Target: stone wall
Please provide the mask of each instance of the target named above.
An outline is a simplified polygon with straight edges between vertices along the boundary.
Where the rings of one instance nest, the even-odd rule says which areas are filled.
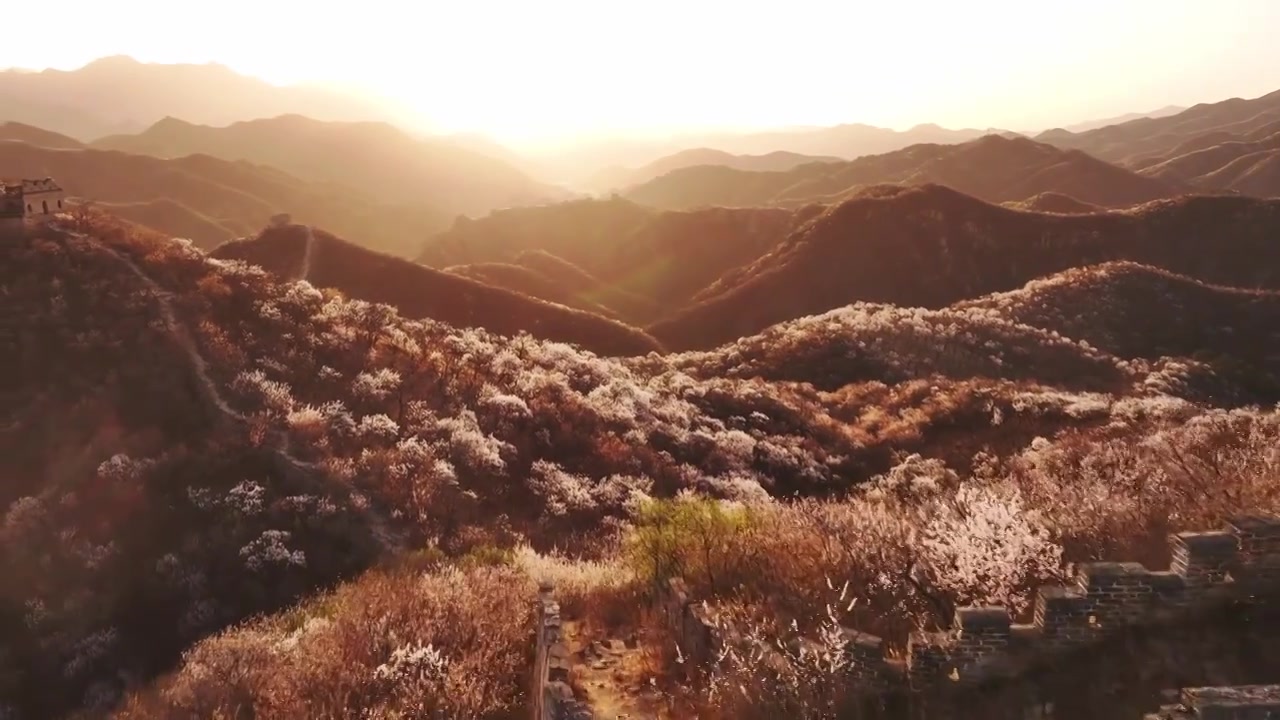
[[[1145,720],[1272,720],[1280,718],[1280,685],[1251,685],[1247,686],[1186,688],[1181,691],[1179,703],[1163,707],[1156,713],[1147,715]]]
[[[561,621],[559,607],[553,596],[554,588],[545,584],[540,586],[537,610],[536,650],[532,688],[533,720],[594,720],[594,716],[589,707],[577,699],[569,682],[571,656],[561,637]]]
[[[898,691],[916,692],[938,688],[961,688],[996,679],[1016,677],[1027,668],[1099,640],[1120,629],[1175,621],[1224,603],[1274,601],[1280,589],[1280,516],[1247,516],[1232,519],[1223,530],[1182,533],[1169,537],[1173,560],[1168,569],[1152,571],[1138,563],[1098,562],[1079,564],[1071,584],[1040,587],[1036,595],[1031,623],[1017,625],[1004,607],[966,607],[957,609],[952,631],[915,634],[910,638],[905,659],[886,656],[883,639],[845,628],[850,686],[871,693]],[[683,580],[671,579],[658,601],[687,665],[706,667],[726,646],[740,641],[731,630],[717,626],[705,605],[692,598]]]

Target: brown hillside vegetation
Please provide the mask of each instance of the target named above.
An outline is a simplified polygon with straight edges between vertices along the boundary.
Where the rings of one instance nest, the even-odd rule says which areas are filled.
[[[1115,358],[1074,340],[997,315],[948,309],[928,310],[859,303],[850,306],[774,325],[760,333],[739,339],[712,351],[667,356],[669,363],[698,377],[761,378],[772,381],[807,382],[828,392],[860,382],[904,383],[919,377],[980,378],[1031,381],[1079,391],[1118,392],[1133,382],[1133,373]]]
[[[203,154],[234,161],[243,160],[282,169],[305,180],[335,183],[375,196],[384,202],[431,206],[447,218],[462,213],[481,213],[500,207],[566,199],[569,194],[539,183],[505,162],[440,140],[417,140],[387,123],[326,123],[298,115],[285,115],[273,118],[239,122],[223,127],[198,125],[167,117],[137,135],[118,135],[95,141],[92,147],[166,158]]]
[[[629,199],[659,208],[676,209],[714,205],[735,206],[809,203],[827,200],[862,186],[890,183],[914,185],[937,183],[992,202],[1020,201],[1045,191],[1066,194],[1084,202],[1107,207],[1124,206],[1175,195],[1182,186],[1157,179],[1143,177],[1077,151],[1066,151],[1022,137],[990,135],[958,145],[917,145],[882,155],[862,157],[846,163],[803,165],[788,172],[754,173],[714,167],[698,167],[678,170],[626,192]]]
[[[621,240],[650,219],[654,211],[619,198],[605,200],[581,199],[545,206],[511,208],[493,212],[480,219],[459,218],[451,228],[428,240],[417,258],[418,262],[435,267],[481,262],[509,262],[520,253],[529,250],[542,250],[587,269],[598,267]]]
[[[644,323],[657,318],[663,312],[658,302],[605,283],[575,264],[543,250],[529,250],[519,253],[514,259],[514,263],[534,270],[558,285],[571,291],[583,301],[609,308],[611,312],[634,323]]]
[[[784,242],[708,294],[699,303],[649,328],[651,333],[671,349],[707,348],[758,332],[771,324],[826,311],[858,300],[935,308],[988,293],[1014,289],[1035,278],[1085,264],[1127,259],[1181,273],[1209,282],[1247,288],[1280,288],[1280,246],[1274,240],[1280,228],[1280,202],[1236,197],[1187,197],[1142,205],[1127,211],[1088,215],[1061,215],[1022,212],[989,204],[941,186],[928,185],[855,198],[833,208],[791,233]]]
[[[1171,181],[1196,184],[1198,179],[1240,158],[1258,153],[1280,149],[1280,132],[1266,138],[1255,142],[1227,141],[1202,149],[1176,156],[1168,160],[1144,168],[1141,173],[1146,176],[1166,179]]]
[[[92,202],[93,207],[140,226],[190,240],[203,249],[211,249],[233,238],[251,234],[258,226],[251,223],[252,218],[214,218],[208,217],[180,202],[166,197],[151,200],[134,202]],[[69,206],[85,203],[73,202]]]
[[[656,342],[640,330],[601,316],[557,304],[369,250],[319,230],[310,231],[315,241],[308,243],[308,228],[298,225],[264,230],[258,236],[225,243],[212,251],[211,257],[251,262],[282,278],[298,278],[306,266],[306,279],[315,286],[336,289],[354,299],[391,305],[408,318],[437,320],[461,328],[483,328],[495,334],[509,336],[526,333],[535,337],[571,343],[604,355],[642,354],[660,349]]]
[[[1199,180],[1205,187],[1221,188],[1238,193],[1260,197],[1280,197],[1280,148],[1271,150],[1258,152],[1237,158],[1211,173],[1202,176]]]
[[[261,228],[275,212],[290,212],[300,221],[317,223],[344,232],[359,232],[371,246],[391,252],[402,251],[442,222],[442,217],[426,206],[384,204],[380,197],[343,186],[307,182],[275,169],[244,162],[231,162],[206,155],[193,155],[169,160],[114,151],[48,149],[17,142],[0,142],[0,167],[15,176],[53,176],[73,196],[110,205],[125,204],[122,217],[176,237],[202,238],[201,247],[208,249],[235,236],[226,235],[207,245],[202,239],[211,238],[211,222],[239,233],[241,228]]]
[[[1262,139],[1258,137],[1243,137],[1280,121],[1280,90],[1252,99],[1234,98],[1215,103],[1203,103],[1166,117],[1137,119],[1080,133],[1072,133],[1060,129],[1050,130],[1036,136],[1036,140],[1060,147],[1082,150],[1096,157],[1126,165],[1142,163],[1144,158],[1158,157],[1163,159],[1197,149],[1228,140]],[[1210,136],[1209,140],[1197,140],[1202,136]],[[1184,143],[1200,144],[1188,146]]]
[[[561,343],[406,319],[395,311],[141,232],[91,212],[75,236],[56,231],[0,244],[0,264],[7,269],[0,352],[9,361],[0,408],[0,649],[0,709],[23,718],[112,717],[146,720],[198,717],[391,717],[415,712],[498,720],[527,715],[533,581],[552,580],[587,631],[628,632],[666,673],[671,644],[649,630],[642,596],[677,572],[712,612],[777,620],[756,628],[770,643],[822,629],[835,605],[829,577],[848,579],[858,606],[839,620],[902,646],[909,631],[945,623],[957,603],[1027,605],[1034,586],[1059,577],[1061,563],[1108,556],[1160,560],[1167,532],[1211,526],[1227,514],[1280,510],[1275,481],[1280,415],[1271,410],[1214,408],[1186,379],[1193,360],[1119,362],[1076,341],[972,310],[921,311],[869,306],[795,323],[757,373],[729,353],[711,353],[684,372],[658,353],[625,360],[604,358]],[[758,692],[758,717],[783,717],[812,687],[747,674],[731,676],[742,692]],[[303,233],[291,226],[237,246],[261,249],[286,277],[295,271]],[[369,267],[367,252],[322,236],[310,259],[317,274]],[[840,386],[846,366],[814,354],[853,334],[871,373]],[[687,717],[755,718],[695,680],[684,690],[710,705]],[[1045,381],[994,379],[997,359],[1019,375],[1041,365]],[[1103,393],[1052,386],[1093,375]],[[1232,207],[1241,223],[1262,224],[1250,201]],[[401,261],[387,259],[373,271],[397,280]]]
[[[728,271],[751,262],[771,248],[796,225],[821,211],[815,207],[792,210],[777,208],[709,209],[693,211],[656,212],[623,199],[581,200],[555,205],[498,211],[482,219],[459,221],[452,229],[429,240],[418,261],[436,267],[485,262],[514,262],[526,252],[544,252],[577,268],[552,272],[631,322],[647,322],[679,308],[688,299]],[[595,280],[583,280],[581,271]]]
[[[1007,207],[1034,212],[1066,214],[1090,214],[1104,210],[1098,206],[1080,201],[1073,197],[1060,193],[1046,192],[1035,195],[1023,201],[1001,203]]]
[[[492,286],[503,288],[529,296],[592,313],[617,320],[614,312],[605,306],[593,302],[583,295],[558,284],[537,270],[519,264],[501,263],[478,263],[447,267],[443,271],[473,279]]]
[[[1033,281],[1019,289],[955,303],[953,310],[983,309],[1010,320],[1086,342],[1093,347],[1125,358],[1216,357],[1280,370],[1280,293],[1209,285],[1192,278],[1145,265],[1123,261],[1072,269]]]

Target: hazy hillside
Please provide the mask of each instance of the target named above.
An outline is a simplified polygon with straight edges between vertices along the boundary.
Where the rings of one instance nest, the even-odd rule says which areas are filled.
[[[1242,136],[1280,121],[1280,90],[1254,99],[1235,98],[1215,103],[1202,103],[1172,115],[1158,118],[1141,118],[1080,133],[1074,133],[1061,129],[1049,130],[1036,136],[1036,140],[1064,148],[1079,149],[1102,159],[1123,164],[1137,164],[1148,158],[1169,158],[1183,143],[1196,142],[1199,136],[1211,136],[1213,144]]]
[[[123,55],[98,59],[74,71],[46,70],[38,72],[0,71],[0,96],[6,99],[0,110],[0,121],[9,120],[24,123],[87,141],[111,134],[137,132],[167,116],[181,117],[195,123],[221,125],[243,120],[297,113],[324,120],[371,120],[388,118],[390,110],[318,88],[279,87],[239,74],[215,62],[206,65],[141,63]]]
[[[1280,166],[1280,131],[1263,139],[1254,141],[1229,140],[1143,167],[1139,172],[1146,176],[1185,184],[1207,191],[1232,191],[1244,194],[1264,197],[1280,195],[1280,176],[1275,168]]]
[[[1066,126],[1064,130],[1074,133],[1080,133],[1143,118],[1155,118],[1166,117],[1183,111],[1188,108],[1170,105],[1153,111],[1142,113],[1127,113],[1123,115],[1108,118],[1093,120]]]
[[[207,216],[178,201],[165,197],[155,199],[130,202],[91,202],[93,207],[143,227],[191,240],[200,248],[209,250],[228,240],[255,232],[260,224],[255,222],[259,213],[237,219],[222,218],[216,219]],[[69,202],[68,207],[86,204],[78,201]]]
[[[831,156],[814,156],[782,151],[776,151],[761,155],[737,155],[708,148],[698,148],[683,151],[661,158],[639,168],[611,168],[603,171],[593,178],[589,187],[599,192],[624,189],[647,182],[674,170],[701,165],[713,165],[748,171],[787,171],[804,164],[816,162],[840,162],[843,158]]]
[[[932,124],[922,124],[905,131],[900,131],[855,123],[824,127],[805,127],[756,132],[705,132],[682,134],[660,140],[621,138],[585,142],[537,156],[535,161],[545,177],[592,190],[601,189],[600,175],[610,179],[623,168],[638,168],[687,151],[704,152],[699,148],[714,148],[719,152],[737,156],[767,156],[779,153],[817,158],[851,159],[866,155],[885,153],[922,143],[949,144],[966,142],[988,134],[1014,134],[995,129],[948,129]]]
[[[702,144],[737,154],[761,155],[780,150],[815,156],[833,156],[850,159],[866,155],[887,153],[919,144],[958,144],[991,134],[1014,134],[1000,129],[951,129],[928,123],[921,124],[904,131],[900,131],[854,123],[830,127],[783,131],[770,131],[733,136],[728,134],[716,142],[707,142]]]
[[[274,213],[290,211],[299,221],[323,224],[342,232],[359,233],[371,247],[402,253],[442,223],[444,218],[431,207],[387,203],[382,196],[344,186],[304,181],[275,169],[244,162],[231,162],[202,154],[170,159],[91,149],[63,150],[35,147],[25,143],[0,141],[0,165],[8,175],[35,177],[53,176],[70,195],[119,210],[120,216],[178,237],[189,237],[207,248],[263,226]]]
[[[1125,259],[1163,268],[1214,283],[1257,288],[1280,288],[1280,247],[1272,241],[1280,227],[1280,202],[1231,197],[1189,197],[1137,206],[1130,211],[1088,215],[1037,214],[994,206],[942,186],[928,185],[912,188],[886,188],[844,202],[792,232],[787,239],[745,269],[728,275],[699,295],[700,303],[649,328],[651,333],[671,349],[705,348],[754,333],[772,324],[836,308],[857,300],[935,308],[978,295],[1016,288],[1034,278],[1086,264]],[[1202,241],[1207,235],[1216,239],[1210,246]]]
[[[1024,138],[990,135],[959,145],[916,145],[896,152],[860,158],[847,163],[800,166],[788,172],[744,172],[728,168],[704,166],[674,171],[625,193],[633,201],[662,208],[677,209],[711,205],[738,206],[804,203],[837,200],[858,188],[885,183],[916,184],[939,183],[992,202],[1020,201],[1046,191],[1069,195],[1081,201],[1102,206],[1124,206],[1176,194],[1180,186],[1139,175],[1098,160],[1080,152],[1065,151]]]
[[[278,168],[307,180],[337,183],[377,197],[385,202],[429,205],[448,215],[485,212],[495,208],[568,198],[568,193],[539,183],[506,162],[444,141],[416,139],[389,124],[368,122],[352,123],[322,122],[298,115],[285,115],[266,119],[238,122],[218,127],[198,125],[168,116],[137,135],[115,135],[94,142],[92,147],[167,158],[199,153],[231,160],[243,160]]]
[[[593,301],[587,293],[576,291],[570,287],[565,287],[541,272],[525,265],[509,263],[478,263],[446,267],[443,271],[480,281],[485,284],[506,289],[536,298],[617,320],[617,313],[604,305]]]
[[[427,240],[417,258],[418,262],[435,267],[481,262],[507,262],[525,250],[542,250],[588,269],[598,266],[620,241],[651,218],[654,211],[619,198],[604,200],[582,199],[545,206],[503,209],[478,219],[460,218],[448,229]]]
[[[564,279],[583,292],[594,293],[593,298],[633,322],[652,322],[659,310],[673,311],[724,273],[754,260],[783,238],[792,227],[814,214],[818,209],[750,208],[660,212],[617,198],[607,200],[582,200],[550,206],[504,210],[480,219],[460,221],[453,228],[429,240],[418,261],[436,267],[494,262],[509,263],[529,252],[545,252],[585,273],[603,287],[591,289],[570,277]]]
[[[34,146],[41,147],[64,149],[71,149],[83,147],[81,142],[65,135],[22,123],[16,122],[2,122],[0,126],[0,141],[15,141],[24,142]]]
[[[573,343],[603,355],[642,354],[660,348],[652,339],[639,330],[610,319],[481,282],[459,274],[441,271],[366,249],[319,230],[311,230],[301,225],[267,229],[255,237],[229,242],[213,250],[213,258],[242,260],[262,267],[281,278],[302,278],[318,287],[338,289],[350,298],[393,306],[406,318],[438,320],[461,328],[481,328],[498,335],[513,336],[524,332],[537,338]]]

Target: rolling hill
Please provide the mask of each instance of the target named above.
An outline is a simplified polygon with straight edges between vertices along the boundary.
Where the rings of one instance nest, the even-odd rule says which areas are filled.
[[[84,147],[83,143],[68,136],[23,123],[15,122],[2,122],[0,126],[0,141],[13,141],[24,142],[33,146],[60,149],[76,149]]]
[[[296,225],[264,230],[255,237],[225,243],[212,251],[210,256],[224,260],[239,260],[257,265],[284,279],[303,277],[316,287],[333,288],[356,300],[391,305],[407,318],[436,320],[461,328],[482,328],[497,335],[512,336],[522,333],[538,338],[571,343],[602,355],[634,355],[660,350],[659,344],[639,330],[617,321],[479,281],[463,275],[441,271],[366,249],[322,231]]]
[[[757,332],[773,324],[837,308],[858,300],[912,307],[938,308],[964,299],[1016,288],[1035,278],[1078,266],[1114,260],[1130,260],[1189,275],[1201,281],[1247,288],[1280,288],[1280,246],[1273,241],[1280,228],[1280,202],[1239,197],[1185,197],[1140,205],[1126,211],[1086,215],[1039,214],[998,207],[939,185],[905,188],[884,187],[831,208],[799,228],[759,259],[700,293],[697,304],[649,327],[650,333],[671,349],[706,348]],[[1215,237],[1213,245],[1204,244],[1203,237]]]
[[[598,192],[622,190],[647,182],[678,169],[704,165],[722,166],[745,171],[787,171],[801,165],[816,162],[840,162],[842,158],[831,156],[814,156],[782,151],[776,151],[761,155],[736,155],[707,147],[681,151],[659,159],[638,168],[611,168],[601,172],[591,182],[589,187]]]
[[[1032,281],[1020,289],[959,302],[950,307],[957,310],[985,310],[1012,321],[1086,342],[1090,346],[1123,358],[1195,357],[1200,356],[1223,357],[1280,370],[1280,292],[1212,285],[1155,267],[1125,260],[1071,269]],[[1163,317],[1162,322],[1149,322],[1152,317]]]
[[[1205,148],[1194,150],[1142,168],[1139,172],[1145,176],[1188,185],[1207,191],[1231,191],[1249,195],[1264,197],[1280,195],[1280,130],[1260,140],[1228,140]]]
[[[231,161],[246,161],[281,169],[307,181],[336,183],[379,198],[383,202],[428,205],[447,216],[481,213],[500,207],[531,204],[569,198],[567,192],[539,183],[506,162],[445,141],[417,139],[388,124],[371,122],[322,122],[298,115],[284,115],[271,118],[237,122],[221,127],[198,125],[167,116],[137,135],[115,135],[95,141],[92,147],[168,159],[201,153]]]
[[[938,183],[992,202],[1020,201],[1044,192],[1064,193],[1084,202],[1107,207],[1123,206],[1178,194],[1180,186],[1162,180],[1144,177],[1076,151],[1066,151],[1025,138],[990,135],[958,145],[917,145],[886,154],[864,157],[847,163],[803,165],[787,172],[745,172],[722,167],[704,166],[677,170],[626,192],[627,199],[668,210],[714,205],[729,206],[773,205],[836,201],[862,187],[886,183],[909,184]]]
[[[433,207],[386,203],[383,198],[346,187],[302,180],[278,170],[241,161],[232,162],[205,155],[193,155],[171,159],[92,149],[51,149],[14,141],[0,141],[0,166],[13,176],[54,176],[70,195],[116,210],[122,217],[174,236],[191,238],[206,248],[261,227],[277,212],[292,212],[300,221],[322,223],[344,232],[361,232],[372,247],[403,252],[445,221]]]
[[[856,123],[831,126],[803,127],[753,132],[700,132],[683,134],[660,140],[618,138],[579,143],[567,148],[544,152],[534,159],[543,176],[588,190],[600,191],[602,172],[606,185],[612,184],[613,178],[625,168],[641,167],[687,151],[704,154],[705,149],[734,156],[769,156],[776,153],[786,153],[779,158],[791,156],[848,159],[895,151],[917,144],[951,144],[967,142],[989,134],[1015,134],[999,129],[950,129],[927,123],[902,131]]]
[[[1062,129],[1049,130],[1035,136],[1036,140],[1064,148],[1082,150],[1098,158],[1128,166],[1146,162],[1151,158],[1169,159],[1173,154],[1184,154],[1187,149],[1178,150],[1187,143],[1214,144],[1243,136],[1280,121],[1280,90],[1251,99],[1234,98],[1215,103],[1203,103],[1169,116],[1137,119],[1076,134]]]
[[[793,226],[817,212],[816,207],[794,210],[779,208],[713,208],[689,211],[656,211],[616,197],[608,200],[581,200],[555,205],[499,211],[481,219],[457,222],[453,228],[430,239],[417,260],[433,267],[495,262],[510,263],[529,252],[547,252],[559,262],[569,264],[592,279],[584,283],[571,272],[564,282],[574,283],[630,322],[651,322],[661,313],[672,312],[719,276],[760,256],[786,235]]]

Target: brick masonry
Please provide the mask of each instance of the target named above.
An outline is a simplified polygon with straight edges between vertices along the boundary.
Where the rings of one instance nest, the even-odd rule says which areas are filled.
[[[571,655],[566,645],[562,642],[559,604],[554,600],[554,587],[543,584],[539,590],[537,613],[537,630],[533,685],[533,720],[594,720],[594,715],[589,706],[576,698],[570,683]]]
[[[1230,519],[1225,529],[1203,532],[1184,532],[1169,537],[1172,559],[1169,569],[1151,571],[1137,562],[1096,562],[1079,564],[1071,584],[1039,587],[1031,623],[1017,624],[1004,607],[965,607],[957,610],[952,631],[912,634],[904,660],[887,657],[880,638],[846,628],[849,678],[854,687],[872,693],[904,690],[911,692],[970,686],[990,680],[1017,677],[1025,669],[1054,656],[1094,643],[1123,628],[1174,622],[1229,602],[1273,601],[1280,590],[1280,517],[1253,515]],[[665,587],[658,604],[688,665],[706,668],[725,646],[738,641],[731,631],[717,626],[704,604],[693,599],[683,580],[675,577]]]
[[[1181,691],[1178,703],[1162,707],[1157,713],[1147,715],[1144,720],[1280,720],[1280,685],[1252,685],[1248,686],[1186,688]]]

